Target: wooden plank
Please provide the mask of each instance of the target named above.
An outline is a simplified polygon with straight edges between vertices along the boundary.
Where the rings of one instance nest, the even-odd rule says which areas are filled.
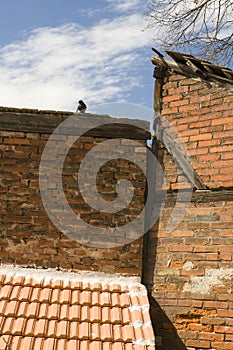
[[[150,123],[144,120],[121,118],[113,118],[106,115],[97,115],[87,113],[83,114],[77,114],[77,127],[68,127],[62,130],[62,134],[69,135],[79,135],[84,133],[87,128],[89,129],[91,124],[89,118],[93,118],[97,122],[102,124],[102,126],[94,128],[88,131],[87,136],[113,138],[125,138],[141,140],[147,140],[151,138],[149,130]],[[34,132],[50,134],[64,121],[68,118],[67,115],[57,114],[59,113],[51,114],[8,112],[0,111],[0,130],[5,131]]]
[[[192,196],[190,201],[194,203],[199,203],[224,202],[232,202],[233,200],[233,190],[231,189],[217,189],[213,190],[201,190],[193,191]],[[175,205],[177,198],[178,192],[169,192],[163,191],[167,193],[165,193],[165,201],[166,205],[173,206]],[[188,200],[187,202],[187,198],[189,198],[189,194],[190,193],[185,190],[180,190],[179,193],[179,202],[183,203],[187,203],[187,207],[189,202]],[[161,204],[161,198],[163,198],[164,194],[162,193],[157,193],[154,198],[155,199],[155,203],[157,202]]]
[[[161,58],[157,56],[153,56],[152,59],[152,63],[157,66],[162,66],[173,73],[181,74],[191,78],[197,78],[205,80],[203,81],[208,81],[219,84],[224,84],[224,86],[232,88],[233,86],[233,80],[226,77],[220,76],[210,73],[206,71],[203,71],[204,76],[198,73],[200,73],[200,71],[196,72],[190,67],[183,63],[179,63],[168,59],[164,57],[162,61]]]
[[[203,182],[197,173],[196,173],[188,159],[185,157],[172,138],[167,134],[166,129],[163,133],[163,137],[162,141],[163,143],[174,160],[181,169],[192,185],[197,189],[207,189]]]
[[[201,191],[197,191],[193,193],[192,197],[192,201],[198,202],[202,202],[221,201],[233,201],[233,190],[219,189],[217,190]]]
[[[230,190],[224,189],[218,189],[214,190],[198,190],[193,192],[192,195],[191,202],[203,203],[214,202],[227,201],[225,202],[233,201],[233,191],[231,188]],[[166,198],[166,202],[169,203],[175,203],[177,197],[177,193],[173,192],[175,193],[167,193]],[[185,203],[185,196],[183,196],[184,200]],[[182,200],[182,195],[181,197],[181,202]]]
[[[172,157],[174,161],[180,168],[184,174],[188,179],[194,188],[199,189],[207,189],[203,182],[197,173],[196,173],[188,159],[187,159],[178,146],[167,132],[167,130],[162,127],[161,124],[160,116],[159,114],[155,114],[154,127],[155,137],[165,146],[169,153]]]

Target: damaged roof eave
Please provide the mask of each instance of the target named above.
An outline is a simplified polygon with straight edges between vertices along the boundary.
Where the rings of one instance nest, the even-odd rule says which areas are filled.
[[[158,67],[159,69],[168,72],[170,76],[170,74],[181,74],[188,77],[196,79],[198,78],[210,83],[213,83],[222,85],[226,88],[233,89],[233,72],[231,69],[224,67],[215,65],[207,61],[203,60],[197,59],[191,55],[182,54],[170,51],[166,51],[173,59],[173,60],[157,55],[152,56],[152,63]],[[156,78],[156,67],[154,77]]]

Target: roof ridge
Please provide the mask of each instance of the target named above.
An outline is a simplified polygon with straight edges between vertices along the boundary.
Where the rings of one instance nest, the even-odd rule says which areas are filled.
[[[116,284],[132,286],[133,285],[141,285],[139,276],[134,276],[118,274],[113,274],[102,272],[90,271],[84,270],[75,272],[73,271],[62,270],[58,270],[50,268],[46,269],[38,268],[27,268],[18,266],[10,265],[0,265],[0,274],[3,274],[7,276],[22,277],[32,278],[36,280],[44,281],[45,282],[49,280],[58,280],[69,281],[86,282],[93,283],[101,281],[102,284]]]

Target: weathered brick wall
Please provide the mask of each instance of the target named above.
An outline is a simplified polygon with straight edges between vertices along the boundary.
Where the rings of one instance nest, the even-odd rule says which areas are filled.
[[[177,188],[185,190],[189,187],[181,170],[177,168],[171,157],[163,147],[159,150],[159,158],[163,166],[166,177],[166,189],[171,193],[167,195],[165,207],[162,211],[160,219],[147,236],[145,251],[144,270],[144,282],[151,291],[151,310],[159,350],[233,349],[233,191],[233,140],[232,136],[233,124],[232,108],[233,104],[233,95],[231,90],[218,87],[210,87],[196,79],[189,79],[179,75],[174,75],[166,78],[163,86],[162,109],[162,118],[166,118],[175,127],[183,141],[193,167],[204,183],[211,191],[203,192],[199,191],[193,194],[191,203],[182,205],[187,207],[186,214],[178,224],[179,214],[175,217],[173,211],[176,205]],[[172,218],[174,230],[167,230],[167,222]]]
[[[147,244],[147,266],[144,276],[147,285],[153,292],[152,311],[156,333],[163,338],[163,349],[185,349],[179,341],[179,337],[188,349],[232,349],[233,321],[233,301],[232,297],[233,277],[233,202],[219,201],[221,202],[198,203],[194,202],[190,203],[187,213],[175,230],[171,232],[165,229],[175,204],[173,200],[166,203],[166,207],[163,211],[158,228],[151,231]],[[173,327],[177,330],[178,336],[176,334]]]
[[[81,244],[67,237],[56,228],[50,220],[42,204],[39,186],[39,167],[42,153],[50,134],[45,132],[40,133],[36,132],[12,131],[5,130],[0,132],[0,199],[0,262],[6,264],[14,264],[33,267],[58,268],[76,270],[88,270],[141,275],[142,255],[142,239],[138,239],[131,244],[121,246],[113,248],[105,248],[104,243],[102,248],[89,247]],[[67,155],[63,170],[63,186],[68,202],[76,214],[89,223],[95,225],[121,225],[133,219],[144,206],[145,179],[138,167],[125,160],[113,161],[106,164],[100,170],[97,180],[99,190],[104,199],[111,200],[116,198],[116,181],[122,178],[130,180],[135,187],[132,205],[114,215],[98,213],[87,206],[80,195],[77,183],[78,169],[86,153],[99,143],[108,138],[85,136],[75,143]],[[40,121],[41,115],[34,112],[35,121]],[[18,110],[15,116],[16,120],[22,112]],[[141,141],[141,149],[145,148],[145,141]],[[127,140],[125,140],[125,147],[127,147]],[[139,146],[136,152],[140,152]]]
[[[214,86],[209,86],[197,80],[184,77],[180,75],[174,75],[166,79],[163,88],[162,109],[161,113],[175,128],[184,142],[188,155],[193,167],[204,182],[207,187],[215,189],[221,187],[233,187],[233,138],[232,134],[233,126],[233,117],[232,113],[233,107],[233,87],[232,90]],[[172,189],[176,189],[174,174],[177,172],[172,165],[169,167],[168,162],[169,156],[163,160],[166,165],[167,181]]]

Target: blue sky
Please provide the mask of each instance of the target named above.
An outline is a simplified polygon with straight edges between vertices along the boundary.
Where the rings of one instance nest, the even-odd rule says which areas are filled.
[[[83,98],[91,111],[91,107],[103,103],[108,104],[114,102],[137,104],[151,109],[153,104],[153,66],[151,62],[153,39],[153,34],[148,30],[143,30],[146,26],[146,21],[144,15],[146,2],[139,0],[48,0],[7,0],[0,3],[0,97],[0,105],[2,106],[75,111],[78,99]]]

